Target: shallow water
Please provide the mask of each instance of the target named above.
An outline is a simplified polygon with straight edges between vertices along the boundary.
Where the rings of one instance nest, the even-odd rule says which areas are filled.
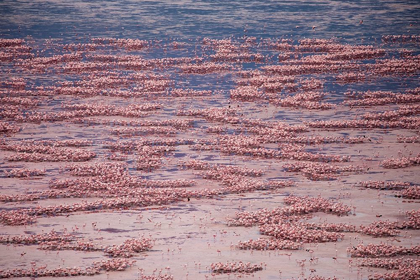
[[[98,275],[73,277],[79,279],[142,279],[141,275],[171,274],[176,279],[232,279],[236,278],[285,279],[309,278],[316,275],[346,279],[367,279],[374,273],[387,273],[384,269],[362,267],[346,250],[358,244],[389,244],[410,247],[420,243],[419,230],[402,230],[395,236],[373,237],[362,232],[346,232],[338,242],[305,243],[300,250],[240,250],[236,244],[252,239],[267,238],[257,227],[228,226],[228,220],[243,212],[288,207],[284,200],[290,196],[314,198],[319,197],[344,204],[351,210],[343,216],[333,215],[326,210],[302,216],[302,221],[314,223],[344,223],[359,227],[380,221],[407,222],[406,211],[418,210],[418,199],[399,198],[400,191],[366,189],[359,186],[362,181],[404,182],[419,186],[419,64],[413,66],[410,62],[420,60],[420,2],[413,1],[105,1],[1,1],[0,6],[0,39],[24,39],[20,49],[5,47],[1,51],[0,124],[16,126],[1,132],[0,153],[1,237],[40,234],[56,230],[60,235],[70,231],[78,241],[93,242],[97,248],[118,245],[131,238],[153,238],[152,250],[135,254],[130,259],[138,262],[125,271],[109,272],[101,270]],[[93,261],[112,260],[100,250],[94,252],[39,250],[39,244],[25,246],[0,244],[0,270],[27,269],[46,264],[52,269],[60,267],[90,267]],[[266,67],[311,65],[309,58],[319,63],[319,55],[346,55],[361,48],[365,51],[360,57],[339,59],[329,57],[343,69],[329,69],[336,64],[321,60],[324,66],[320,71],[290,74],[293,81],[270,92],[270,82],[258,84],[260,93],[253,95],[251,102],[233,97],[234,90],[241,89],[240,83],[251,84],[253,80],[245,75],[280,80],[289,74],[270,74]],[[265,263],[264,269],[253,274],[211,274],[210,265],[219,261]],[[349,106],[346,102],[357,101],[377,102],[380,98],[352,98],[344,94],[354,91],[364,94],[369,91],[384,91],[398,102]],[[111,178],[77,174],[75,170],[102,163],[123,163],[124,172],[114,167],[101,175],[118,174]],[[379,122],[355,127],[315,127],[318,120],[347,122],[367,120],[366,112]],[[9,213],[31,213],[35,208],[40,210],[33,222],[22,225],[7,224],[3,217],[20,220]],[[231,166],[261,170],[262,176],[225,177]],[[213,165],[207,170],[195,170],[183,166],[192,159],[226,168],[221,172]],[[327,50],[304,49],[306,39],[326,39]],[[31,159],[32,152],[39,146],[52,146],[59,154],[40,153],[44,160]],[[49,207],[92,205],[78,210],[48,215]],[[294,185],[255,191],[260,184],[290,180]],[[95,153],[93,157],[78,163],[58,156],[70,157],[80,151]],[[386,160],[408,158],[410,164],[403,168],[385,168]],[[61,195],[47,195],[64,179],[75,182],[76,187],[65,186]],[[59,114],[75,112],[75,105],[93,106],[81,115],[60,118]],[[408,42],[386,42],[383,35],[408,35]],[[164,188],[166,182],[175,185],[179,179],[194,181],[190,187]],[[287,164],[302,164],[319,169],[289,172]],[[127,39],[145,40],[146,47],[130,49]],[[208,70],[202,67],[193,74],[194,66],[225,65],[229,70]],[[35,144],[22,154],[17,153],[24,140],[36,140]],[[357,167],[356,171],[323,172],[321,168]],[[131,109],[130,105],[161,104],[153,110]],[[290,50],[278,50],[275,44],[289,38]],[[361,79],[340,80],[340,74],[367,75]],[[64,140],[88,140],[83,147],[73,147]],[[164,199],[142,204],[162,189]],[[185,97],[177,97],[176,89],[196,90]],[[305,88],[307,80],[322,83],[312,91]],[[162,121],[192,121],[183,128]],[[35,104],[18,106],[13,95]],[[32,176],[19,173],[38,169],[44,174]],[[130,62],[144,62],[144,68],[130,68]],[[315,97],[315,105],[326,105],[324,109],[308,108]],[[316,159],[298,159],[301,151]],[[317,263],[309,263],[311,250],[317,259]],[[284,101],[300,94],[302,98],[288,103]],[[398,115],[389,121],[381,113]],[[345,141],[357,137],[362,141],[354,144]],[[210,90],[211,94],[201,97],[199,91]],[[320,98],[309,95],[314,92],[326,94]],[[167,204],[168,197],[178,199],[175,203]],[[133,204],[119,199],[139,199]],[[252,57],[231,58],[238,53]],[[294,131],[295,126],[304,126],[304,131]],[[379,51],[379,55],[369,55],[370,50]],[[156,169],[151,168],[153,161],[159,162]],[[147,87],[162,85],[157,91]],[[291,156],[275,154],[290,151]],[[401,102],[401,95],[412,99]],[[42,192],[41,198],[29,199]],[[317,137],[322,140],[316,143],[310,142]],[[393,61],[389,69],[382,66]],[[348,158],[350,162],[333,162]],[[110,38],[99,43],[97,38]]]
[[[382,35],[397,34],[418,34],[420,29],[418,20],[420,13],[419,1],[250,1],[98,1],[14,1],[5,0],[0,3],[0,14],[2,18],[0,25],[0,34],[5,37],[61,38],[65,40],[72,40],[83,36],[151,39],[164,40],[168,38],[194,39],[203,37],[222,38],[232,36],[239,37],[244,35],[267,38],[274,37],[287,37],[302,38],[307,37],[326,38],[339,37],[353,42],[370,41],[376,39]]]

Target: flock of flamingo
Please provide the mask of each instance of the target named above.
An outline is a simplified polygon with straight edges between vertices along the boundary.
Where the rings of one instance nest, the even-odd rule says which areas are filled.
[[[88,265],[48,268],[22,253],[18,258],[19,268],[9,262],[0,266],[0,278],[29,277],[82,277],[124,272],[128,279],[220,279],[224,277],[270,277],[319,280],[338,279],[358,279],[416,279],[420,278],[419,245],[409,245],[419,239],[420,211],[416,205],[420,196],[419,169],[420,87],[418,83],[420,68],[420,35],[390,35],[381,37],[374,45],[344,43],[337,39],[269,39],[249,37],[217,39],[206,38],[186,41],[103,38],[79,38],[76,43],[57,39],[0,39],[0,62],[2,79],[0,89],[0,166],[1,194],[0,223],[5,231],[0,234],[0,253],[7,256],[9,246],[49,252],[72,251],[95,255],[97,260]],[[215,226],[221,227],[221,243],[206,241],[202,256],[193,256],[207,268],[203,271],[196,263],[194,271],[189,263],[177,272],[163,263],[153,263],[155,270],[141,266],[147,259],[169,245],[157,237],[162,230],[162,221],[156,220],[146,234],[128,238],[119,244],[96,237],[104,232],[90,216],[94,214],[136,212],[141,223],[147,223],[141,217],[176,205],[213,204],[237,200],[241,202],[225,211],[229,215],[213,217],[209,221],[205,212],[196,214],[191,226],[200,225],[200,231]],[[283,253],[290,259],[292,254],[310,257],[296,260],[297,269],[289,271],[277,262],[261,262],[253,251]],[[344,257],[350,268],[333,274],[322,268],[322,256],[316,254],[320,242],[331,249],[326,257],[339,265]],[[38,225],[62,217],[70,219],[84,215],[85,223],[71,228],[60,219],[62,228],[46,232]],[[354,198],[364,192],[377,205],[391,203],[399,205],[400,213],[383,212]],[[230,258],[226,259],[222,237],[229,235],[243,239],[231,244]],[[243,205],[243,198],[256,196],[269,199],[276,197],[271,207],[262,200]],[[205,254],[217,247],[219,262]],[[349,240],[351,245],[342,253],[337,246]],[[186,242],[195,237],[176,236]],[[254,231],[252,238],[245,238],[250,229]],[[351,244],[357,237],[360,244]],[[174,230],[170,223],[166,231]]]

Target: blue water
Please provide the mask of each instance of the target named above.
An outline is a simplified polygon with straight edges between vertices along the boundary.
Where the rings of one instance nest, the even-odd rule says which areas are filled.
[[[0,38],[23,38],[30,36],[37,38],[55,38],[72,39],[84,36],[153,39],[163,40],[168,38],[193,39],[200,37],[223,38],[231,36],[238,37],[245,35],[265,38],[290,36],[296,38],[310,37],[321,38],[329,38],[336,37],[355,42],[376,40],[382,35],[397,34],[420,34],[420,0],[404,1],[391,0],[387,1],[368,0],[354,1],[249,1],[243,0],[227,1],[221,0],[197,1],[193,0],[165,1],[137,1],[133,0],[109,1],[36,1],[30,0],[22,1],[2,0],[0,4]]]

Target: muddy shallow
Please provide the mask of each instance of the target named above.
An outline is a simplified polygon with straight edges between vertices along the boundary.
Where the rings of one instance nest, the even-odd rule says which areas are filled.
[[[291,196],[315,198],[319,197],[346,205],[350,209],[343,217],[319,211],[301,217],[305,223],[345,223],[358,228],[379,221],[404,223],[408,219],[405,212],[419,209],[419,200],[400,197],[399,190],[377,190],[359,187],[361,181],[404,182],[414,186],[419,184],[418,66],[405,75],[397,67],[383,74],[388,58],[401,49],[385,41],[371,49],[380,51],[372,56],[370,46],[358,57],[334,61],[342,67],[353,62],[354,67],[345,71],[349,76],[367,74],[363,79],[341,81],[330,63],[313,73],[310,57],[317,61],[319,54],[337,55],[337,44],[351,53],[360,47],[332,41],[288,42],[291,49],[286,52],[279,49],[278,41],[254,43],[255,38],[231,38],[199,44],[197,57],[191,56],[192,44],[180,49],[152,42],[131,46],[129,41],[88,41],[85,45],[73,46],[59,42],[21,42],[18,46],[31,46],[46,52],[35,59],[27,49],[18,50],[18,57],[6,62],[1,67],[18,72],[19,80],[9,78],[0,90],[2,122],[17,128],[2,131],[0,158],[1,181],[2,238],[55,232],[74,234],[74,241],[90,241],[99,249],[120,244],[129,239],[151,238],[153,247],[149,250],[135,253],[128,259],[136,262],[122,271],[100,271],[94,276],[72,276],[76,279],[144,279],[150,275],[172,275],[174,279],[234,279],[238,278],[279,279],[303,279],[317,276],[344,279],[367,279],[375,273],[387,273],[386,269],[361,267],[358,258],[351,257],[347,249],[362,244],[389,244],[413,248],[420,243],[419,230],[400,230],[396,236],[375,237],[359,232],[344,232],[344,237],[336,242],[304,243],[299,250],[240,250],[237,243],[263,237],[257,225],[250,227],[228,225],[238,212],[285,208],[284,198]],[[86,252],[74,250],[39,250],[40,244],[24,245],[0,244],[0,269],[4,271],[16,269],[34,270],[46,265],[49,270],[64,267],[90,267],[93,262],[112,259],[101,250]],[[282,75],[270,73],[266,67],[303,65],[302,72],[292,72],[293,86],[287,83],[270,93],[266,82],[251,90],[251,96],[233,98],[234,89],[249,94],[239,83],[254,83],[252,77],[281,80]],[[34,220],[25,224],[8,224],[3,216],[56,206],[95,203],[103,198],[104,207],[34,215]],[[250,274],[242,273],[220,274],[211,272],[211,265],[218,262],[247,262],[260,265],[263,269]],[[363,92],[357,100],[377,102],[381,97],[371,98],[365,92],[384,90],[387,85],[391,99],[380,105],[349,106],[345,101],[354,100],[343,93],[351,91]],[[125,164],[123,170],[113,169],[103,173],[115,177],[104,179],[94,175],[82,176],[72,171],[86,166],[113,162]],[[315,127],[314,121],[349,121],[367,119],[366,113],[375,114],[381,125],[353,127]],[[327,172],[328,179],[318,171],[288,171],[287,163],[338,167],[358,167],[356,171]],[[218,167],[234,166],[262,171],[262,176],[230,176],[225,168],[212,179],[207,172],[216,171]],[[414,51],[409,56],[396,59],[395,63],[411,67],[410,61],[418,61],[419,41],[414,37],[408,46]],[[46,191],[57,189],[58,181],[93,180],[61,188],[63,194],[47,197]],[[162,188],[168,193],[154,202],[148,201],[159,189],[155,180],[169,182],[174,188]],[[386,169],[384,160],[409,158],[409,164]],[[135,204],[105,206],[107,201],[120,198],[138,199]],[[212,165],[203,171],[185,167],[185,163],[194,160]],[[406,109],[412,113],[391,118],[377,116],[381,112],[394,113]],[[324,143],[298,142],[300,137],[322,137]],[[267,188],[268,183],[292,181],[292,186]],[[32,157],[39,146],[56,150],[39,153],[42,160]],[[9,175],[27,170],[42,170],[38,175]],[[80,147],[72,146],[64,140],[90,141]],[[175,187],[179,179],[194,181],[191,186]],[[19,97],[39,103],[35,105],[19,105]],[[179,62],[157,61],[167,56],[181,58]],[[183,97],[177,96],[173,88],[188,89]],[[87,159],[77,158],[78,152],[95,154]],[[277,56],[285,52],[291,60],[279,61]],[[410,101],[397,103],[399,95],[409,96]],[[165,120],[188,121],[185,126],[175,122],[164,124]],[[158,104],[158,108],[147,109],[136,106]],[[128,178],[139,180],[131,185],[123,183]],[[41,197],[30,201],[30,195],[42,193]],[[308,81],[319,85],[308,91]],[[316,159],[297,158],[304,153]],[[236,57],[239,51],[253,55]],[[326,95],[314,98],[313,91]],[[348,143],[348,139],[359,139],[358,143]],[[335,138],[335,143],[328,143],[327,137]],[[214,54],[219,54],[221,61],[215,61]],[[130,65],[127,61],[139,62],[137,66]],[[94,180],[103,180],[98,188]],[[264,58],[261,62],[257,59],[260,52]],[[403,257],[417,260],[417,255]],[[52,53],[61,57],[53,61]],[[132,141],[135,145],[121,148]],[[316,44],[325,46],[320,52]],[[245,141],[255,141],[254,147]],[[290,97],[298,98],[287,104]],[[332,107],[320,109],[325,104]]]

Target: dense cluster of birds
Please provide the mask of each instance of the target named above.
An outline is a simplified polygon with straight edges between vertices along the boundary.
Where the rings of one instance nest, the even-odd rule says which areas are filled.
[[[0,174],[2,180],[10,180],[47,182],[42,189],[1,193],[0,223],[4,226],[36,226],[38,218],[87,213],[156,207],[203,198],[211,199],[258,191],[293,191],[302,180],[319,181],[340,181],[342,177],[366,174],[372,167],[386,172],[390,169],[419,168],[420,154],[405,150],[392,157],[361,158],[360,150],[390,141],[368,133],[396,130],[395,143],[403,147],[419,143],[420,88],[417,84],[393,91],[379,90],[356,90],[359,84],[388,80],[416,81],[420,72],[419,35],[388,35],[381,38],[381,46],[342,43],[337,39],[259,39],[252,37],[217,39],[206,38],[193,42],[106,38],[89,38],[76,43],[65,43],[59,40],[0,39],[0,61],[2,70],[12,73],[0,82],[0,153],[7,165]],[[318,196],[300,196],[293,193],[284,197],[279,207],[238,212],[226,221],[228,226],[258,227],[261,238],[238,242],[234,248],[245,250],[304,250],[308,243],[341,242],[349,232],[380,238],[397,238],[405,230],[418,230],[420,226],[419,210],[410,211],[399,221],[383,219],[367,224],[312,222],[306,221],[320,212],[337,218],[355,214],[355,207],[344,204],[337,199]],[[0,278],[95,275],[107,271],[123,271],[134,264],[133,256],[152,249],[153,239],[144,236],[105,246],[83,239],[73,233],[52,231],[48,233],[0,236],[0,244],[37,245],[38,249],[53,251],[66,250],[103,252],[106,258],[87,267],[48,268],[34,264],[29,268],[7,268],[0,270]],[[384,268],[393,271],[371,275],[370,279],[419,279],[418,260],[410,257],[420,255],[418,246],[406,247],[382,244],[358,244],[348,249],[349,258],[357,258],[360,267]],[[381,181],[361,181],[353,187],[391,192],[397,197],[412,201],[420,198],[419,182]],[[209,264],[209,274],[251,274],[262,270],[265,265],[234,261]],[[192,174],[193,178],[155,179],[159,171]],[[173,275],[161,272],[151,275],[142,272],[138,279],[174,279]],[[339,97],[327,88],[331,83],[341,87],[352,86]],[[44,134],[50,128],[65,127],[67,137]],[[359,154],[348,154],[324,147],[359,148]],[[280,176],[272,178],[271,164],[278,164]],[[254,169],[242,163],[249,161],[265,162]],[[306,278],[314,280],[338,279],[311,274]],[[216,163],[206,154],[219,155],[223,163]],[[218,187],[202,187],[200,182],[210,182]],[[53,168],[38,168],[45,163],[52,164]],[[53,203],[32,204],[42,200]],[[291,113],[286,118],[281,112]]]

